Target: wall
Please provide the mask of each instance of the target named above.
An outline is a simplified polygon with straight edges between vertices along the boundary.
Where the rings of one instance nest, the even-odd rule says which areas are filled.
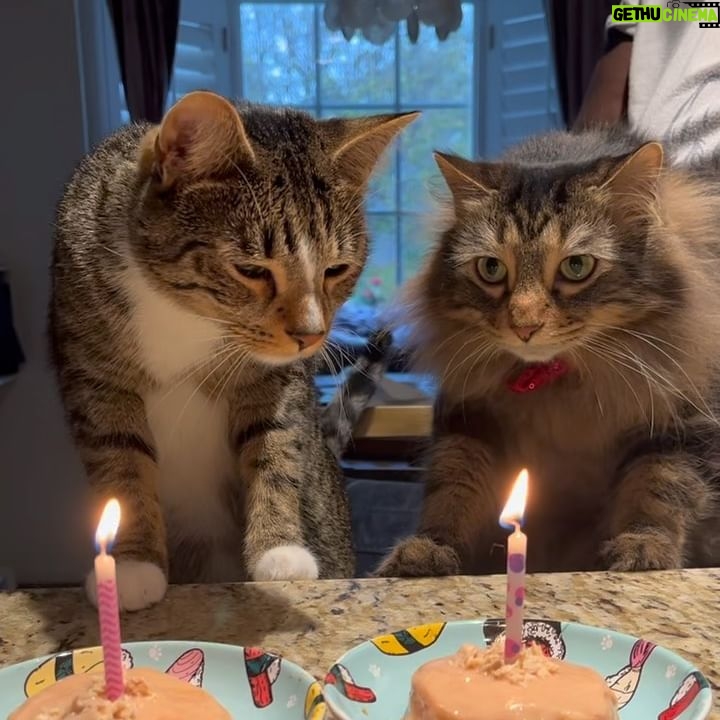
[[[2,149],[0,153],[0,264],[8,270],[13,296],[16,326],[28,360],[15,381],[0,388],[0,565],[14,568],[19,582],[35,584],[66,583],[79,580],[85,572],[91,549],[82,471],[67,434],[47,356],[45,325],[51,245],[51,226],[55,205],[72,170],[86,148],[75,2],[71,0],[8,0],[0,3],[0,85],[3,95],[0,123]]]

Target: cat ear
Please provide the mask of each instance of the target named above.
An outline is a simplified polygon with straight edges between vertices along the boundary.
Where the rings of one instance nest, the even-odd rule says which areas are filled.
[[[497,192],[493,187],[493,171],[497,167],[489,163],[474,162],[455,155],[446,154],[436,151],[433,156],[452,194],[457,207],[465,201],[474,199]]]
[[[600,187],[609,189],[613,194],[627,202],[639,201],[647,203],[654,197],[659,177],[663,168],[664,150],[660,143],[653,141],[643,145],[636,151],[622,159],[611,172],[609,178],[604,181]]]
[[[332,159],[340,174],[356,187],[362,187],[366,184],[385,150],[399,132],[421,115],[418,111],[398,114],[388,114],[357,118],[336,118],[320,121],[321,126],[331,145]]]
[[[237,111],[229,101],[214,93],[203,91],[195,91],[184,96],[167,112],[160,125],[146,140],[152,146],[144,148],[146,153],[151,149],[154,167],[164,187],[169,187],[185,177],[201,177],[239,162],[254,162],[255,155]]]

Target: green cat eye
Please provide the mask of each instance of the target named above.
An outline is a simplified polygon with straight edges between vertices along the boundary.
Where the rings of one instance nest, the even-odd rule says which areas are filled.
[[[507,268],[503,262],[494,257],[480,257],[477,262],[477,270],[481,280],[489,284],[497,284],[505,280],[507,273]]]
[[[563,278],[572,282],[579,282],[588,278],[594,270],[596,265],[596,259],[590,255],[573,255],[563,260],[560,265],[559,270]]]

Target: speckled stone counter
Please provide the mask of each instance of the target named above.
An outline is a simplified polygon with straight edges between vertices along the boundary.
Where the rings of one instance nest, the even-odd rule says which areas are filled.
[[[199,640],[262,646],[269,651],[280,652],[318,676],[324,673],[342,652],[364,639],[416,623],[501,615],[504,604],[504,576],[407,581],[389,580],[335,581],[172,587],[163,603],[147,611],[123,617],[123,640]],[[720,720],[720,569],[636,574],[584,574],[538,575],[528,578],[528,615],[576,621],[638,635],[676,651],[700,667],[710,681],[716,694],[713,720]],[[99,644],[96,614],[87,604],[80,589],[24,592],[0,596],[0,666],[63,650]]]

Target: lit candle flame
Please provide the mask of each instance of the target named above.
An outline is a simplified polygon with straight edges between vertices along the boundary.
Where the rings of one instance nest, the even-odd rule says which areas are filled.
[[[500,516],[500,524],[506,528],[519,527],[522,523],[526,503],[528,488],[528,473],[526,469],[522,469],[516,480],[508,500]]]
[[[117,533],[119,525],[121,513],[119,502],[115,499],[109,500],[104,509],[98,525],[95,538],[98,545],[104,553],[108,545],[113,542]]]

